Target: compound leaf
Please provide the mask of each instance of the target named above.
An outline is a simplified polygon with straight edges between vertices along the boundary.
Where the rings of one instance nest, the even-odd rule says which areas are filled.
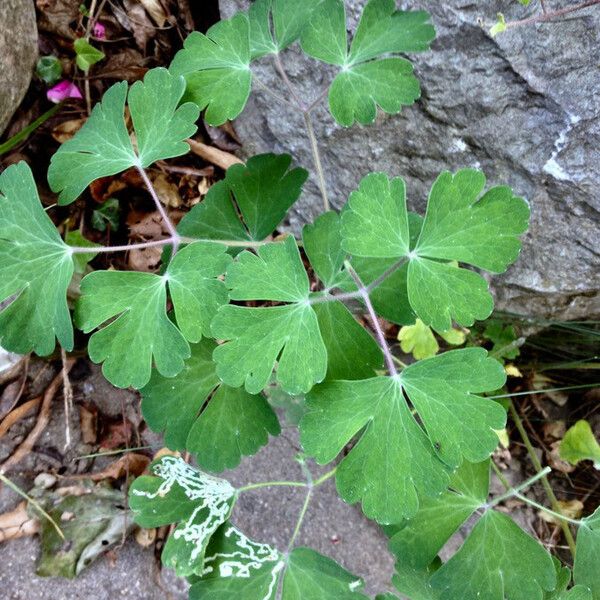
[[[234,165],[228,169],[224,180],[212,186],[203,202],[197,205],[183,218],[178,227],[180,234],[186,236],[213,239],[244,240],[261,241],[268,237],[283,219],[291,206],[299,197],[308,174],[306,170],[299,168],[290,169],[291,159],[289,155],[262,154],[250,158],[245,165]]]
[[[443,598],[460,598],[466,600],[479,600],[483,598],[491,600],[503,600],[507,598],[514,600],[542,600],[544,591],[552,591],[556,585],[556,574],[551,557],[539,543],[524,532],[507,515],[489,509],[477,523],[467,539],[458,552],[433,575],[430,582],[434,590]]]
[[[213,472],[218,472],[238,466],[243,455],[252,455],[268,442],[268,434],[277,435],[281,432],[276,415],[263,397],[249,394],[242,389],[232,388],[220,383],[212,357],[216,344],[211,340],[204,339],[198,344],[192,345],[192,354],[179,374],[173,378],[167,378],[154,371],[149,383],[141,390],[143,415],[148,425],[155,431],[164,433],[166,445],[173,450],[187,450],[195,454],[200,467]]]
[[[275,37],[279,51],[284,49],[299,38],[302,32],[306,26],[315,8],[320,4],[321,0],[304,0],[301,4],[295,0],[272,0],[272,14]]]
[[[238,116],[242,111],[247,101],[251,89],[252,75],[250,68],[250,39],[248,18],[245,14],[239,13],[230,19],[222,20],[213,25],[205,34],[194,32],[187,37],[184,43],[184,48],[177,53],[170,66],[171,73],[178,76],[184,75],[188,85],[185,99],[193,102],[202,110],[206,108],[205,119],[211,125],[219,125]]]
[[[226,384],[237,387],[244,384],[248,392],[257,393],[264,389],[278,359],[277,380],[286,392],[293,394],[307,392],[315,383],[324,380],[327,367],[327,355],[314,310],[309,303],[309,283],[295,240],[288,236],[284,241],[263,245],[256,254],[246,251],[240,254],[227,273],[226,284],[231,288],[230,297],[234,300],[259,300],[289,302],[281,306],[252,308],[230,305],[221,308],[211,324],[214,337],[227,341],[216,349],[213,356],[217,364],[217,373]]]
[[[125,81],[114,85],[105,93],[101,102],[95,106],[90,117],[72,139],[64,143],[52,157],[48,175],[48,179],[51,189],[59,194],[59,204],[68,204],[76,199],[90,183],[101,177],[113,175],[134,166],[147,167],[157,160],[181,156],[189,151],[189,146],[184,140],[195,133],[199,110],[194,104],[188,103],[179,106],[185,87],[185,81],[180,77],[174,77],[164,68],[149,70],[143,80],[134,83],[129,92],[129,107],[137,141],[137,151],[135,150],[126,127],[124,113],[128,85]]]
[[[0,176],[0,303],[12,299],[8,306],[0,310],[0,345],[10,351],[25,354],[33,350],[40,355],[47,355],[53,352],[56,338],[66,351],[73,349],[73,330],[67,302],[67,290],[75,267],[70,249],[61,239],[54,225],[42,207],[31,171],[26,163],[20,162],[5,169]]]
[[[304,450],[321,464],[329,463],[354,436],[364,429],[360,439],[338,466],[336,474],[338,492],[347,503],[361,501],[365,515],[382,523],[396,523],[415,514],[418,508],[417,489],[425,495],[437,495],[447,488],[449,480],[446,468],[437,457],[429,440],[410,412],[398,380],[387,377],[377,377],[365,380],[328,382],[314,388],[307,397],[308,412],[300,423],[301,438]]]
[[[105,58],[105,54],[90,44],[88,40],[84,38],[78,38],[74,43],[74,47],[76,54],[76,64],[81,70],[85,72],[89,71],[90,67]]]
[[[329,103],[331,112],[337,122],[343,126],[350,126],[356,121],[365,124],[374,122],[378,105],[387,113],[393,114],[399,112],[402,106],[411,104],[420,97],[420,86],[413,74],[412,63],[402,58],[389,56],[389,54],[426,51],[435,36],[435,30],[428,22],[429,14],[422,11],[413,12],[397,11],[394,0],[370,0],[365,7],[349,51],[346,33],[346,16],[343,0],[324,0],[313,12],[309,22],[302,30],[301,43],[303,50],[312,57],[340,67],[340,71],[333,81],[329,91]]]
[[[249,24],[250,51],[252,60],[256,59],[269,54],[277,52],[277,44],[272,40],[270,19],[272,0],[257,0],[251,4],[247,12]]]
[[[453,320],[464,326],[472,325],[475,319],[485,319],[492,311],[493,303],[486,281],[475,272],[460,268],[447,261],[458,261],[496,272],[504,270],[517,257],[520,247],[519,235],[527,229],[529,209],[525,200],[513,196],[508,187],[494,187],[478,198],[485,184],[483,173],[470,169],[465,169],[453,175],[447,172],[441,174],[432,189],[424,222],[414,249],[410,249],[403,183],[398,178],[385,183],[385,174],[368,175],[352,195],[342,216],[343,248],[353,255],[371,258],[408,259],[407,287],[410,306],[424,323],[439,331],[449,331]]]
[[[168,539],[162,554],[162,563],[174,569],[178,576],[186,577],[194,574],[202,575],[204,567],[204,558],[207,546],[211,537],[230,515],[235,501],[236,491],[226,480],[216,478],[195,469],[180,458],[172,456],[164,456],[150,466],[152,475],[143,475],[135,480],[129,491],[129,504],[138,525],[148,528],[179,523]]]
[[[561,458],[575,465],[582,460],[589,460],[593,461],[595,468],[600,470],[600,445],[596,439],[588,421],[584,420],[580,420],[567,430],[559,447],[559,453]]]
[[[88,347],[89,357],[96,363],[103,362],[103,372],[109,381],[118,387],[142,387],[149,381],[153,363],[159,373],[167,377],[173,377],[182,370],[185,361],[190,355],[188,341],[198,341],[201,336],[209,333],[209,324],[220,304],[227,302],[227,293],[223,283],[216,279],[223,271],[230,259],[225,253],[225,246],[204,242],[197,242],[186,247],[176,256],[163,276],[148,273],[107,271],[96,271],[86,276],[81,283],[81,297],[76,306],[75,318],[79,328],[86,332],[104,326],[91,336]],[[175,316],[181,331],[167,317],[167,283],[171,294]]]
[[[224,523],[213,536],[207,549],[204,561],[204,569],[200,574],[202,578],[194,582],[190,589],[189,596],[190,600],[220,600],[239,597],[245,600],[274,600],[279,577],[285,566],[285,560],[276,549],[266,544],[254,542],[229,523]]]
[[[331,559],[320,554],[311,549],[300,547],[294,549],[290,555],[284,577],[282,600],[321,600],[327,598],[334,598],[338,600],[358,600],[368,598],[358,591],[364,586],[362,580],[351,574]]]
[[[600,600],[600,507],[593,514],[583,520],[578,530],[573,575],[574,581],[578,586],[584,586],[590,590],[592,595],[593,600]]]

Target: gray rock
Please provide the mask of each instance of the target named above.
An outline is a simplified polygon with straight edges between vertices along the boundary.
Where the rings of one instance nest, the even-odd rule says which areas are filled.
[[[438,35],[431,52],[411,56],[422,85],[422,99],[396,116],[380,115],[373,126],[345,129],[336,125],[324,106],[315,111],[316,132],[320,141],[330,198],[338,209],[363,176],[375,169],[407,179],[410,208],[423,211],[431,184],[440,171],[476,165],[486,173],[490,184],[507,183],[532,204],[532,220],[520,260],[506,274],[492,278],[497,308],[539,317],[561,319],[590,318],[600,316],[600,247],[598,229],[600,174],[600,70],[600,7],[592,7],[556,21],[511,29],[493,40],[479,24],[479,18],[491,24],[500,10],[512,21],[537,10],[535,2],[528,10],[515,2],[495,0],[484,3],[466,0],[423,0],[402,6],[425,9],[431,13]],[[271,150],[291,152],[299,163],[311,168],[312,160],[302,120],[257,87],[244,113],[237,119],[236,128],[249,154]],[[291,50],[283,56],[289,76],[304,96],[312,99],[330,80],[329,71]],[[322,209],[314,179],[289,220],[295,232]],[[266,85],[285,93],[267,58],[258,63],[254,71]],[[221,0],[222,13],[225,17],[248,5],[247,0]],[[365,0],[345,0],[352,21],[356,19]]]
[[[33,66],[37,57],[37,31],[35,9],[33,0],[4,0],[0,5],[0,54],[2,65],[0,72],[0,135],[4,131],[5,127],[22,100],[31,80]]]

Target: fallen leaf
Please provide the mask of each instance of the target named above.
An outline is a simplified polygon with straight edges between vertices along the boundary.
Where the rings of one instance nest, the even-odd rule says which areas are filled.
[[[208,162],[226,170],[231,166],[235,164],[243,164],[243,161],[233,154],[194,140],[189,139],[188,142],[193,153],[199,156]]]
[[[86,444],[94,444],[97,439],[98,413],[97,409],[92,406],[79,405],[79,414],[81,437],[82,442]]]
[[[146,548],[150,547],[155,541],[157,537],[157,530],[154,528],[150,529],[140,528],[135,532],[135,540],[141,547]]]
[[[179,191],[178,186],[170,181],[165,173],[160,173],[154,178],[153,183],[155,189],[161,202],[166,206],[174,208],[179,208],[182,204],[182,200]]]
[[[132,33],[137,44],[140,50],[145,51],[148,41],[155,36],[156,30],[149,18],[144,6],[133,0],[124,0],[123,5],[125,9],[126,20],[119,18],[122,25]],[[116,12],[118,18],[121,11]]]
[[[71,139],[81,128],[86,121],[86,118],[80,118],[65,121],[54,127],[51,133],[52,137],[58,142],[62,144]]]
[[[32,518],[27,511],[27,502],[23,501],[12,511],[0,514],[0,542],[11,540],[36,534],[39,530],[39,522],[36,518]]]
[[[103,450],[111,450],[119,448],[126,445],[130,440],[133,428],[129,420],[125,420],[124,422],[120,421],[117,423],[113,423],[108,426],[108,432],[101,442],[100,447]]]
[[[547,452],[548,462],[552,469],[568,474],[574,471],[575,467],[564,460],[560,456],[559,451],[560,441],[556,441],[550,444],[550,450]]]
[[[75,38],[75,32],[71,26],[80,16],[79,5],[82,3],[78,0],[36,0],[36,6],[40,12],[37,23],[39,30],[51,33],[57,33],[64,38],[71,39]]]
[[[118,479],[127,475],[136,477],[143,473],[151,460],[146,456],[138,453],[126,453],[118,459],[113,462],[100,472],[82,476],[90,479],[94,481],[101,481],[107,479]]]
[[[106,79],[126,80],[132,82],[143,78],[148,69],[144,64],[145,60],[140,51],[134,48],[120,48],[118,52],[109,57],[97,72],[98,77]]]
[[[567,501],[559,500],[558,504],[560,508],[560,513],[566,517],[572,519],[579,519],[582,513],[584,506],[580,500],[575,499]],[[560,525],[561,521],[556,517],[544,511],[539,511],[538,515],[544,522]]]
[[[159,0],[139,0],[144,7],[147,12],[158,27],[163,27],[167,19],[167,17],[161,5]]]
[[[1,439],[12,426],[23,418],[34,412],[38,407],[42,397],[37,397],[22,404],[7,414],[0,424],[0,437]]]

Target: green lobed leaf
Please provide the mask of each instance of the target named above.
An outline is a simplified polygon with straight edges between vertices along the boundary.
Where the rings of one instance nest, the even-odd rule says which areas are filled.
[[[476,464],[468,463],[466,460],[452,477],[450,489],[437,498],[421,498],[419,510],[415,517],[400,524],[390,539],[390,550],[397,558],[403,569],[411,568],[418,572],[426,569],[435,559],[441,549],[458,529],[487,499],[489,483],[489,460]]]
[[[600,600],[600,507],[593,514],[583,520],[578,530],[577,537],[575,559],[573,573],[574,582],[578,586],[584,586],[590,590],[593,600]]]
[[[430,581],[433,588],[442,598],[460,598],[466,600],[479,600],[483,598],[491,600],[502,600],[507,597],[513,600],[542,600],[544,591],[552,591],[556,585],[556,575],[551,557],[539,543],[524,532],[507,516],[493,510],[488,510],[477,523],[459,551],[432,576]]]
[[[435,36],[435,29],[428,23],[429,14],[423,11],[397,11],[395,0],[369,0],[364,9],[349,51],[346,30],[346,16],[343,0],[323,0],[313,13],[308,23],[302,30],[301,43],[303,50],[312,57],[341,68],[331,85],[329,93],[329,102],[331,113],[340,125],[349,126],[356,121],[365,124],[375,121],[378,106],[386,112],[392,114],[399,112],[402,106],[411,104],[420,97],[420,86],[413,74],[412,63],[402,58],[389,56],[389,54],[426,51]]]
[[[363,430],[356,445],[340,463],[336,474],[338,491],[344,500],[350,503],[361,501],[366,515],[382,523],[396,523],[415,514],[419,505],[417,492],[425,496],[436,496],[448,487],[447,465],[458,466],[463,456],[471,462],[488,458],[499,441],[493,430],[504,427],[506,416],[501,406],[490,400],[479,397],[476,393],[498,389],[506,379],[500,363],[488,358],[485,349],[474,348],[453,351],[410,365],[398,377],[379,377],[358,381],[336,381],[315,387],[307,397],[308,413],[300,423],[301,437],[304,449],[321,464],[330,462],[354,436]],[[407,394],[417,411],[427,433],[421,427],[411,413],[403,393]]]
[[[143,387],[149,380],[153,363],[159,373],[167,377],[173,377],[183,369],[184,361],[191,355],[188,341],[197,342],[202,337],[210,334],[209,325],[219,306],[227,301],[228,297],[225,285],[216,278],[223,273],[231,259],[226,253],[226,246],[206,242],[197,242],[182,249],[174,258],[163,276],[148,273],[107,271],[96,271],[83,278],[81,285],[81,296],[76,306],[75,317],[78,327],[87,333],[101,327],[89,340],[88,350],[91,360],[97,363],[103,362],[103,374],[117,387]],[[171,294],[177,326],[167,317],[167,287]]]
[[[0,311],[0,345],[10,351],[23,354],[33,351],[42,356],[51,354],[55,347],[55,339],[68,351],[73,349],[73,330],[67,302],[67,289],[74,271],[74,264],[70,249],[61,239],[54,225],[41,205],[31,170],[26,163],[20,162],[6,168],[0,175],[0,303],[12,299],[11,303]]]
[[[178,576],[184,577],[203,573],[206,549],[212,536],[230,515],[235,501],[236,491],[226,480],[216,478],[195,469],[180,458],[172,456],[165,456],[151,464],[152,475],[143,475],[135,480],[129,491],[129,504],[137,524],[147,528],[179,523],[169,537],[162,553],[162,561],[164,565],[174,569]]]
[[[252,60],[256,59],[269,54],[277,52],[277,45],[272,39],[270,17],[271,12],[272,0],[256,0],[251,5],[247,12],[249,23],[250,52]]]
[[[301,3],[296,0],[272,0],[272,16],[274,32],[278,50],[281,51],[298,39],[306,26],[314,10],[322,0],[305,0]]]
[[[278,580],[282,571],[285,567],[285,561],[278,551],[269,545],[255,542],[246,537],[243,533],[229,523],[224,523],[212,537],[205,556],[203,569],[199,574],[202,578],[194,582],[190,589],[189,596],[190,600],[222,600],[236,597],[245,600],[274,600]]]
[[[268,237],[283,219],[291,206],[299,197],[308,174],[304,169],[298,168],[290,169],[291,159],[289,155],[262,154],[250,158],[245,165],[238,164],[229,168],[224,179],[211,187],[205,199],[184,216],[178,227],[179,233],[184,236],[212,239],[244,240],[261,241]]]
[[[333,598],[341,600],[358,600],[367,597],[358,591],[362,586],[362,580],[348,572],[332,560],[308,548],[294,548],[287,558],[271,546],[253,541],[227,522],[213,536],[206,554],[204,571],[201,579],[195,581],[190,590],[190,600],[216,600],[238,597],[248,600],[274,600],[281,577],[283,576],[281,600],[318,600]]]
[[[493,302],[486,281],[476,273],[444,261],[458,261],[494,272],[502,272],[517,258],[520,248],[519,236],[528,228],[529,207],[523,199],[515,197],[508,187],[494,187],[480,197],[486,180],[480,171],[465,169],[453,175],[447,172],[442,173],[432,187],[426,214],[415,249],[410,250],[404,188],[402,179],[387,180],[384,174],[372,174],[363,179],[358,190],[352,193],[342,217],[343,248],[349,253],[357,256],[408,260],[407,287],[410,306],[424,323],[439,331],[448,331],[454,321],[463,326],[472,325],[475,319],[484,319],[492,312]]]
[[[593,461],[595,469],[600,469],[600,445],[596,439],[588,421],[584,420],[580,420],[567,430],[559,447],[559,454],[562,459],[570,463],[575,465],[583,460],[589,460]]]
[[[177,76],[185,76],[187,87],[185,99],[193,102],[202,110],[206,109],[205,120],[211,125],[219,125],[238,116],[242,112],[250,93],[252,78],[250,67],[250,49],[249,24],[247,16],[241,12],[230,19],[222,20],[213,25],[205,34],[194,32],[187,37],[184,43],[184,48],[177,53],[170,66],[170,72]]]
[[[435,356],[439,350],[439,345],[431,329],[427,326],[418,318],[414,325],[403,326],[398,333],[398,338],[402,351],[407,354],[411,353],[416,360],[426,359]]]
[[[255,454],[260,448],[268,443],[268,434],[279,435],[280,428],[276,415],[262,396],[249,394],[242,389],[232,388],[221,383],[216,373],[216,366],[211,357],[216,345],[212,340],[203,339],[199,344],[192,345],[191,356],[180,373],[172,378],[163,377],[155,370],[148,384],[141,390],[143,417],[152,430],[164,433],[166,446],[174,450],[193,452],[200,467],[213,472],[234,468],[240,463],[241,457]]]
[[[196,132],[195,122],[198,118],[198,108],[190,102],[179,106],[185,87],[184,78],[172,76],[166,69],[156,68],[147,72],[143,80],[133,84],[129,91],[129,108],[137,141],[137,150],[135,150],[126,127],[124,113],[128,87],[125,81],[114,85],[105,93],[101,102],[94,107],[91,115],[82,128],[53,155],[48,173],[48,179],[51,189],[59,194],[59,204],[68,204],[76,199],[90,183],[99,178],[116,174],[131,167],[147,167],[155,161],[183,155],[189,151],[189,146],[184,140]]]
[[[221,308],[212,322],[212,333],[216,338],[226,340],[213,354],[219,376],[225,383],[234,387],[245,386],[249,393],[258,393],[266,386],[278,360],[277,379],[287,393],[294,394],[306,392],[316,383],[324,379],[327,367],[327,355],[314,310],[309,303],[309,282],[301,260],[296,241],[288,236],[284,241],[266,244],[259,249],[257,254],[247,251],[242,252],[227,272],[226,283],[230,289],[230,297],[234,300],[263,300],[289,303],[277,306],[254,308],[230,305]]]
[[[105,58],[105,54],[90,44],[88,40],[84,38],[78,38],[74,43],[74,47],[76,54],[76,63],[79,68],[86,73],[89,71],[90,67]]]
[[[300,547],[294,549],[290,554],[283,582],[282,600],[320,600],[324,599],[349,600],[365,599],[368,597],[358,591],[364,586],[362,580],[351,574],[331,559],[320,554],[311,549]]]

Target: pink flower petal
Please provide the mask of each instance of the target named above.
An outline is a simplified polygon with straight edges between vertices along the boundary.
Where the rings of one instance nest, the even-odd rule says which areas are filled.
[[[82,95],[78,87],[70,81],[66,80],[63,80],[51,88],[47,92],[47,99],[54,103],[58,103],[63,101],[68,98],[82,99]]]
[[[95,38],[100,39],[106,39],[106,30],[104,25],[100,22],[96,22],[93,28],[93,34]]]

